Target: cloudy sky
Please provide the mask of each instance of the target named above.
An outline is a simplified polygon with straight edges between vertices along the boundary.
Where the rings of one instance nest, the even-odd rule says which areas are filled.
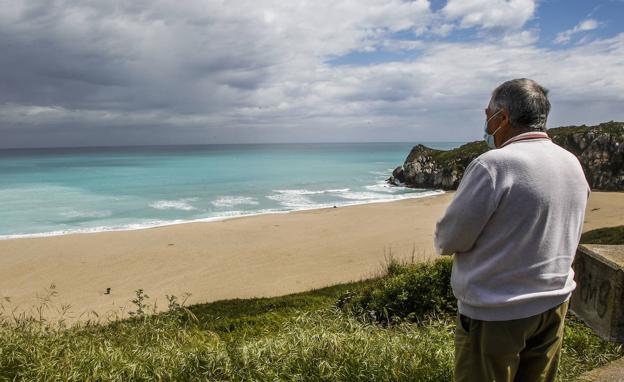
[[[589,1],[585,0],[306,0],[70,1],[0,0],[0,147],[88,146],[153,144],[269,142],[378,141],[467,141],[481,138],[485,106],[494,87],[509,78],[531,77],[549,89],[553,106],[548,127],[624,119],[624,0]]]

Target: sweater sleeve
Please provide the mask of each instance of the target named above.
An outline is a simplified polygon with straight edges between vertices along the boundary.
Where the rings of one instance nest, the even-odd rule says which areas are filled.
[[[450,255],[468,251],[474,246],[480,234],[496,208],[494,188],[494,182],[490,173],[483,163],[475,158],[467,168],[452,201],[441,219],[437,222],[434,240],[436,251],[439,255]]]

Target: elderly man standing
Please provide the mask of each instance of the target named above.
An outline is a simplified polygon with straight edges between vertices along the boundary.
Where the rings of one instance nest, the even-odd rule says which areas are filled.
[[[492,149],[470,163],[450,205],[436,226],[435,243],[438,254],[453,255],[452,285],[459,309],[455,339],[455,377],[457,381],[552,381],[556,376],[562,342],[564,322],[570,296],[575,287],[571,265],[580,239],[586,205],[590,190],[579,162],[574,155],[552,142],[546,133],[546,122],[550,107],[546,89],[530,79],[515,79],[504,83],[496,88],[486,109],[485,140]]]

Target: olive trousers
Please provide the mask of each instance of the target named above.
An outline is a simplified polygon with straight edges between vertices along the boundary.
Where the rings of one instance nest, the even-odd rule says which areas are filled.
[[[469,382],[555,381],[563,338],[565,316],[567,314],[569,299],[562,304],[540,314],[521,319],[505,321],[485,321],[473,319],[460,314],[457,315],[457,326],[455,336],[455,380],[459,382]]]

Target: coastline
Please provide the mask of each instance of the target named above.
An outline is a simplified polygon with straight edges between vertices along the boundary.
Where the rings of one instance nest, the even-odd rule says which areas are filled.
[[[356,201],[350,201],[338,202],[334,204],[323,204],[310,207],[303,207],[291,210],[267,210],[242,214],[218,216],[214,217],[184,220],[180,219],[168,221],[157,221],[143,224],[139,223],[116,227],[116,226],[109,227],[105,226],[61,231],[56,231],[35,233],[19,234],[0,235],[0,241],[5,240],[32,238],[50,237],[79,234],[88,234],[108,232],[130,231],[157,228],[181,224],[214,222],[240,218],[274,214],[285,214],[289,213],[314,210],[337,207],[345,207],[369,204],[384,203],[394,202],[409,199],[417,199],[440,195],[446,192],[442,190],[431,190],[418,193],[403,194],[394,199],[379,199]]]
[[[166,295],[182,296],[186,292],[192,293],[187,305],[224,299],[277,296],[375,276],[381,269],[390,251],[396,259],[426,260],[434,257],[433,234],[436,222],[452,198],[453,192],[435,196],[405,199],[386,203],[377,203],[240,217],[217,221],[178,224],[147,229],[0,240],[0,298],[10,297],[10,303],[3,302],[11,311],[32,313],[49,286],[54,283],[57,294],[44,314],[51,319],[59,318],[61,304],[70,304],[70,311],[63,317],[69,322],[95,318],[94,311],[102,320],[126,317],[137,289],[143,289],[150,297],[149,303],[158,303],[157,312],[166,309]],[[588,205],[584,231],[602,227],[620,225],[624,214],[624,193],[593,192]],[[106,288],[111,288],[111,294],[105,294]]]

